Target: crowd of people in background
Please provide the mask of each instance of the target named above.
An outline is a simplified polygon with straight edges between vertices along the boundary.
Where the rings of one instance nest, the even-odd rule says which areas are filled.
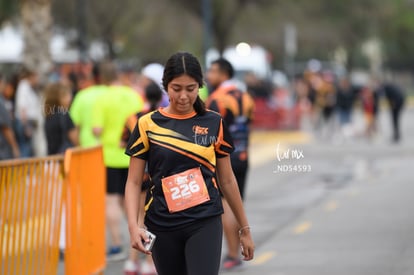
[[[96,145],[96,139],[88,128],[90,109],[78,114],[78,106],[74,107],[71,118],[86,124],[86,128],[74,127],[69,119],[69,110],[72,100],[79,101],[75,97],[80,91],[88,96],[79,96],[86,101],[94,101],[102,89],[101,80],[98,74],[98,66],[88,63],[82,64],[57,66],[48,76],[46,85],[40,82],[38,74],[34,71],[23,69],[11,74],[0,74],[0,110],[1,114],[0,159],[40,156],[59,153],[70,145]],[[298,112],[290,117],[295,116],[309,121],[313,129],[322,138],[333,138],[337,141],[341,142],[356,134],[352,127],[354,121],[353,112],[356,106],[363,111],[365,122],[364,130],[362,134],[370,139],[374,137],[377,130],[377,118],[381,98],[385,98],[389,107],[393,132],[392,137],[393,142],[399,142],[401,138],[400,119],[405,100],[405,92],[395,84],[374,79],[363,85],[354,85],[349,76],[338,76],[330,71],[312,71],[308,70],[295,77],[290,88],[291,92],[282,93],[285,89],[273,89],[270,82],[261,82],[251,74],[246,74],[244,81],[246,90],[255,98],[256,103],[260,103],[260,98],[268,98],[268,104],[275,108],[283,109],[286,101],[292,102]],[[159,85],[163,70],[163,65],[154,63],[145,66],[139,74],[127,66],[120,68],[116,83],[130,87],[145,100],[145,88],[150,86],[162,88]],[[275,123],[289,116],[279,110],[276,114]],[[164,92],[160,104],[164,106],[168,105],[168,98]],[[206,87],[200,93],[203,99],[207,99],[209,92]],[[62,128],[56,130],[57,125],[63,124]],[[293,99],[287,100],[289,93]],[[260,122],[259,114],[256,122]],[[79,131],[79,139],[75,137]]]
[[[97,140],[87,128],[76,127],[73,120],[88,124],[92,113],[80,108],[87,113],[77,114],[78,105],[73,112],[69,112],[73,101],[87,101],[94,102],[103,86],[100,79],[99,66],[88,63],[83,64],[57,65],[45,79],[40,80],[40,75],[35,71],[22,68],[6,73],[0,72],[0,109],[1,115],[0,160],[16,158],[38,157],[53,154],[62,153],[67,147],[80,144],[88,146],[97,144]],[[144,68],[141,73],[136,73],[129,69],[122,69],[117,71],[116,84],[131,87],[140,97],[145,98],[145,89],[149,84],[158,85],[153,82],[162,76],[163,66],[155,63]],[[164,93],[161,104],[167,105],[168,101]],[[81,93],[89,95],[79,96],[86,99],[77,100],[76,96]]]
[[[401,138],[400,121],[401,111],[403,108],[405,100],[405,93],[400,87],[393,83],[387,82],[381,82],[376,79],[369,80],[370,82],[363,85],[354,85],[348,75],[338,76],[329,71],[305,71],[304,73],[297,76],[294,81],[293,86],[295,93],[296,105],[303,118],[320,139],[325,140],[330,140],[337,143],[345,142],[352,137],[358,136],[364,136],[371,140],[377,132],[377,121],[381,99],[385,99],[388,103],[388,108],[390,115],[393,130],[391,141],[395,143],[399,142]],[[355,116],[354,111],[358,106],[363,113],[364,121],[363,131],[358,132],[355,128]]]
[[[161,87],[162,74],[164,69],[162,65],[154,63],[144,67],[139,74],[127,69],[120,69],[111,61],[93,65],[74,66],[72,71],[67,71],[66,67],[54,70],[47,77],[47,83],[41,82],[38,74],[34,71],[23,69],[16,74],[2,75],[0,79],[0,160],[46,156],[64,153],[66,149],[76,146],[88,147],[102,144],[104,152],[104,162],[107,172],[107,187],[106,212],[109,241],[107,261],[126,259],[128,255],[123,248],[125,241],[121,233],[121,224],[124,210],[123,199],[129,162],[129,157],[124,154],[128,136],[128,129],[135,127],[136,120],[131,119],[139,113],[144,113],[168,105],[168,98]],[[156,274],[152,260],[147,257],[140,267],[143,274]],[[139,259],[137,253],[131,250],[130,259],[124,266],[136,272],[136,264]],[[64,243],[61,243],[61,250],[64,254]]]
[[[138,73],[129,68],[118,68],[113,62],[103,62],[99,64],[83,64],[75,66],[69,71],[67,66],[54,69],[47,77],[46,85],[35,71],[24,69],[15,74],[0,74],[0,160],[16,158],[38,157],[63,153],[67,149],[74,146],[88,147],[102,144],[107,176],[107,188],[106,211],[109,240],[108,260],[126,259],[125,274],[137,274],[139,257],[136,250],[124,251],[121,225],[124,208],[123,201],[128,173],[129,157],[124,154],[129,139],[140,117],[147,113],[169,105],[169,98],[163,87],[164,66],[154,63],[146,66]],[[292,109],[306,121],[321,140],[331,139],[341,143],[356,134],[353,129],[355,105],[362,110],[365,126],[362,134],[370,139],[376,134],[378,110],[382,98],[387,99],[393,130],[392,141],[396,143],[401,140],[400,119],[405,100],[405,92],[397,85],[375,79],[366,85],[354,85],[348,76],[338,76],[329,71],[306,71],[296,76],[288,89],[282,89],[257,79],[254,75],[246,74],[244,84],[234,79],[235,71],[226,59],[219,59],[211,64],[205,79],[209,88],[203,87],[199,92],[200,98],[204,100],[208,108],[220,114],[229,126],[236,150],[231,157],[232,166],[243,198],[248,162],[248,144],[249,126],[252,121],[255,103],[263,97],[267,100],[266,106],[282,104],[290,93]],[[223,262],[223,268],[230,270],[241,265],[237,226],[228,205],[223,199],[225,211],[223,218],[224,231],[227,242],[227,253]],[[140,264],[141,274],[156,274],[151,257],[147,256]],[[142,187],[141,202],[146,200],[149,186],[147,173]]]
[[[169,98],[162,85],[164,68],[161,64],[153,63],[146,66],[138,73],[128,68],[117,67],[114,62],[103,62],[99,64],[74,65],[70,71],[66,66],[54,69],[42,82],[36,71],[24,69],[15,74],[7,74],[0,76],[0,124],[1,128],[0,139],[0,160],[19,158],[39,157],[64,153],[66,149],[76,146],[87,147],[102,144],[107,177],[106,217],[109,239],[107,261],[116,261],[125,259],[125,274],[137,274],[138,268],[142,274],[157,274],[151,257],[147,255],[141,262],[136,249],[124,250],[124,239],[121,232],[121,225],[124,209],[123,201],[128,172],[129,158],[124,153],[130,137],[140,117],[147,113],[169,105]],[[248,125],[253,117],[254,101],[245,90],[239,90],[240,82],[233,82],[234,70],[229,62],[223,59],[218,59],[208,73],[209,90],[206,85],[199,90],[199,97],[207,103],[209,108],[221,114],[228,124],[236,146],[236,151],[232,156],[232,162],[242,196],[243,196],[248,166]],[[241,265],[238,227],[232,215],[223,218],[228,248],[228,253],[223,262],[223,268],[231,270]],[[147,178],[144,182],[142,193],[144,203],[148,195],[149,183]],[[230,212],[229,206],[225,203],[227,216]],[[64,243],[61,243],[61,252],[64,253]]]

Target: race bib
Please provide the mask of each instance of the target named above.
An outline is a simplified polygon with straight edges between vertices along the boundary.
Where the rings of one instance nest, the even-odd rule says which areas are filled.
[[[170,213],[178,212],[201,204],[205,202],[210,200],[210,199],[206,185],[200,169],[201,168],[197,167],[162,179],[162,186],[164,194]]]

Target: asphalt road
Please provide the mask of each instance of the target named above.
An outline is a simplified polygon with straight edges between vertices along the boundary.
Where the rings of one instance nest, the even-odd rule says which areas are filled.
[[[226,274],[276,275],[349,274],[357,275],[414,274],[414,213],[413,186],[414,166],[414,124],[410,123],[414,118],[414,109],[405,110],[403,118],[403,141],[397,145],[389,143],[390,129],[388,114],[384,112],[379,115],[379,134],[370,141],[362,137],[355,137],[340,143],[335,139],[321,139],[312,132],[288,133],[258,133],[254,135],[252,143],[252,159],[246,201],[246,207],[257,247],[255,260],[245,264],[242,270]],[[105,274],[122,274],[123,262],[108,264]]]
[[[244,270],[226,274],[297,275],[351,274],[356,275],[414,274],[414,202],[413,198],[414,190],[413,180],[414,172],[414,126],[409,122],[414,120],[414,109],[405,111],[403,119],[404,140],[398,145],[391,145],[388,139],[390,135],[389,121],[387,113],[381,113],[379,127],[380,133],[370,142],[363,138],[356,138],[344,144],[323,140],[313,140],[305,144],[284,144],[285,150],[302,152],[292,159],[279,161],[277,157],[268,163],[256,168],[251,171],[247,201],[246,205],[252,225],[257,247],[256,257],[254,261],[245,265]],[[312,167],[310,172],[274,172],[280,163],[294,166],[303,165]],[[303,155],[301,159],[295,159],[299,155]]]

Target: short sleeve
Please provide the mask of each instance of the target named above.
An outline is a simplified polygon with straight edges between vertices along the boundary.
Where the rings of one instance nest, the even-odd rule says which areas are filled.
[[[69,114],[71,118],[75,125],[80,125],[80,104],[81,100],[78,98],[82,95],[80,94],[78,94],[73,101],[71,106],[70,109]]]
[[[70,113],[65,113],[64,118],[64,128],[69,131],[75,128],[75,126],[72,119],[71,118],[69,114]]]
[[[232,138],[227,126],[224,120],[220,118],[220,124],[218,133],[217,137],[217,141],[215,145],[215,150],[217,159],[218,158],[222,158],[228,156],[234,151],[234,147]]]
[[[147,134],[146,130],[146,126],[147,124],[145,120],[145,116],[139,119],[139,120],[131,134],[126,149],[125,153],[131,157],[135,157],[146,160],[148,159],[149,143]]]

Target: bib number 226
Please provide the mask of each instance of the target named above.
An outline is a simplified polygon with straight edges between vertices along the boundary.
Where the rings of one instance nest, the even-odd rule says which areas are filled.
[[[181,211],[195,206],[204,203],[210,199],[206,185],[200,169],[201,168],[194,168],[185,171],[162,179],[162,186],[166,202],[171,213]]]
[[[188,183],[183,182],[178,186],[172,187],[171,190],[172,194],[171,197],[173,200],[177,200],[182,198],[184,197],[188,197],[195,193],[199,192],[201,189],[197,182],[196,181],[192,181]]]

